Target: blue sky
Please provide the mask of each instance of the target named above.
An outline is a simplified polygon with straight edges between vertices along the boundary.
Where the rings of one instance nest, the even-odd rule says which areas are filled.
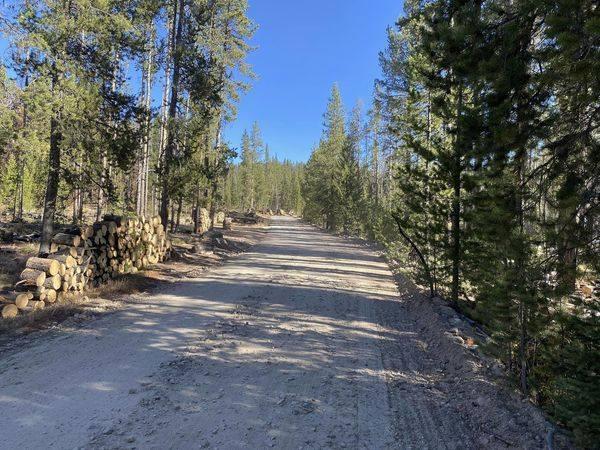
[[[260,124],[264,140],[279,157],[299,161],[308,160],[312,146],[318,142],[322,127],[322,117],[333,82],[338,82],[347,110],[360,98],[367,107],[370,102],[374,79],[379,76],[378,53],[386,46],[386,28],[394,24],[402,11],[402,0],[306,0],[298,1],[276,0],[250,0],[250,17],[260,26],[252,40],[257,49],[248,58],[259,78],[254,81],[252,90],[243,97],[239,106],[238,120],[226,127],[225,138],[237,148],[244,128],[250,129],[255,119]]]
[[[253,83],[252,89],[243,96],[238,107],[238,119],[225,128],[225,139],[235,147],[239,147],[243,130],[251,128],[254,121],[259,122],[264,140],[269,146],[272,154],[295,161],[307,161],[313,146],[319,141],[322,128],[322,117],[333,83],[339,84],[347,111],[359,100],[368,108],[372,94],[374,81],[379,75],[378,53],[386,47],[386,28],[393,25],[402,12],[402,0],[249,0],[250,8],[249,15],[259,27],[251,43],[256,49],[249,56],[249,61],[258,77]],[[10,55],[5,40],[0,35],[0,59],[8,60]],[[156,80],[154,104],[158,104],[161,90],[160,80]],[[0,10],[8,6],[4,1],[0,0]],[[131,81],[133,87],[140,81],[133,77]],[[19,3],[9,0],[8,5]]]

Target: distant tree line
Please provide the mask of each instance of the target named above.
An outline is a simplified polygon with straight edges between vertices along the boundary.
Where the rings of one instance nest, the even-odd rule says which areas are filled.
[[[236,101],[248,87],[247,80],[253,75],[245,60],[255,26],[247,17],[247,0],[143,0],[128,2],[112,0],[26,0],[4,2],[0,9],[0,28],[13,56],[0,67],[0,160],[5,168],[0,175],[0,200],[14,220],[21,220],[25,211],[42,211],[42,241],[40,251],[46,252],[56,221],[79,223],[100,218],[106,213],[160,214],[165,226],[176,227],[182,213],[192,213],[197,223],[199,208],[206,207],[214,216],[223,203],[223,184],[236,153],[222,138],[222,128],[236,117]]]
[[[433,295],[441,295],[484,325],[491,337],[486,347],[503,361],[523,393],[545,407],[558,421],[573,429],[581,447],[596,448],[600,434],[600,302],[598,295],[600,260],[600,15],[597,2],[589,0],[481,1],[406,1],[404,15],[388,33],[388,47],[380,56],[383,78],[376,82],[373,105],[365,125],[357,112],[346,122],[338,90],[334,88],[325,117],[324,135],[306,167],[304,181],[305,217],[334,230],[368,235],[388,244],[391,251]]]
[[[301,214],[303,207],[303,200],[301,190],[301,183],[304,164],[291,162],[287,160],[279,161],[275,155],[271,155],[269,147],[263,141],[258,123],[254,123],[250,134],[246,129],[243,133],[240,148],[240,156],[239,163],[235,164],[228,173],[224,187],[224,202],[228,209],[237,209],[243,211],[265,211],[270,210],[274,212],[281,210],[287,213]]]

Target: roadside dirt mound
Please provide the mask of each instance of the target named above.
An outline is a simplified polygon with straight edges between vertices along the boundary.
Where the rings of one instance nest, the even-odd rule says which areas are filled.
[[[454,414],[472,436],[472,442],[482,448],[571,448],[569,441],[564,434],[557,432],[553,424],[548,421],[540,410],[527,399],[522,397],[506,377],[503,366],[493,359],[483,354],[479,347],[488,338],[440,298],[431,299],[419,292],[410,281],[398,275],[397,280],[402,296],[402,306],[394,312],[395,320],[388,317],[388,321],[412,324],[418,331],[419,344],[425,353],[425,358],[417,358],[426,364],[430,362],[431,375],[420,385],[423,395],[442,400],[444,407],[450,414]],[[390,361],[390,369],[394,367],[394,361]]]

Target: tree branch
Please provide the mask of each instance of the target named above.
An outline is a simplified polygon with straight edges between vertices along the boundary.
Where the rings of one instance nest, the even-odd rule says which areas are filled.
[[[400,218],[394,213],[392,215],[398,227],[398,229],[403,238],[404,238],[417,254],[425,271],[426,275],[429,285],[430,293],[430,297],[434,298],[435,292],[433,282],[430,269],[428,264],[423,254],[417,246],[404,230],[401,224]]]

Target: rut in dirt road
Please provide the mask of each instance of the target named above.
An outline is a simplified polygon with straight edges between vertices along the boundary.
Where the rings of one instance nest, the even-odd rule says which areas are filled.
[[[265,240],[246,254],[194,280],[177,283],[125,310],[89,322],[77,329],[62,330],[39,337],[23,349],[4,355],[0,364],[0,447],[10,449],[61,448],[286,448],[416,448],[543,448],[544,421],[536,410],[486,379],[486,366],[444,329],[445,319],[407,285],[399,291],[385,262],[368,247],[321,232],[292,218],[275,218]]]

